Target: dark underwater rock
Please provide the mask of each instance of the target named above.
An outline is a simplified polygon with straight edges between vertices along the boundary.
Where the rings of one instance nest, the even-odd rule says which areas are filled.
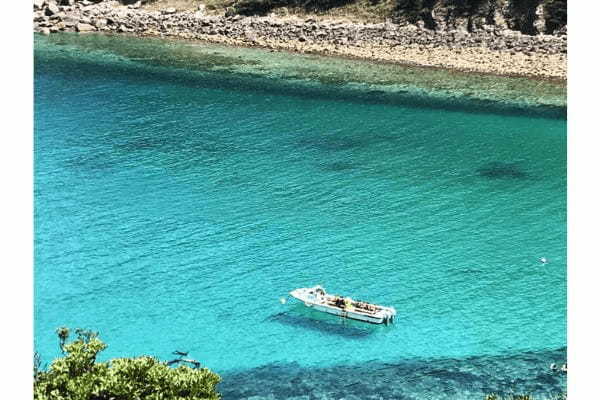
[[[488,178],[493,179],[501,179],[505,178],[512,179],[521,179],[527,177],[527,174],[521,169],[517,163],[497,162],[492,162],[483,166],[477,170],[478,175]]]
[[[293,363],[278,363],[250,369],[222,374],[223,380],[219,385],[219,391],[225,399],[297,399],[301,398],[320,399],[431,399],[468,399],[479,400],[492,393],[504,396],[516,393],[525,393],[542,398],[552,398],[566,392],[566,374],[548,372],[548,365],[553,362],[561,362],[566,359],[566,348],[552,350],[516,353],[504,355],[441,359],[400,360],[393,362],[370,361],[357,364],[306,367]]]

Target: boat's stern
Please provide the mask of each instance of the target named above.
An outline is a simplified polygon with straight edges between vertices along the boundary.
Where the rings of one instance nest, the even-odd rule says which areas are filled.
[[[387,324],[393,322],[397,313],[394,307],[382,307],[381,311],[382,317],[383,322]]]

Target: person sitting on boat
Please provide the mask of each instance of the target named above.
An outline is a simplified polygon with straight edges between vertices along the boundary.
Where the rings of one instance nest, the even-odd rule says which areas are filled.
[[[353,310],[352,299],[348,297],[344,299],[344,308],[350,311]]]

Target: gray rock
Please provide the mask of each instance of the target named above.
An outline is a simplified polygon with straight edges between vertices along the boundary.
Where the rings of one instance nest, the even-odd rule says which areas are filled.
[[[166,15],[169,15],[177,13],[177,9],[173,7],[170,7],[162,11],[162,13]]]
[[[107,20],[102,18],[93,21],[93,25],[98,29],[100,30],[107,26]]]
[[[79,23],[79,19],[72,16],[70,16],[63,19],[63,23],[64,23],[66,27],[71,27],[75,26]]]
[[[461,18],[457,17],[455,20],[455,27],[457,31],[461,34],[468,34],[468,18]]]
[[[41,28],[40,32],[44,35],[49,35],[50,33],[50,29],[45,27],[43,28]]]
[[[249,41],[254,42],[258,42],[258,36],[255,32],[251,31],[247,31],[246,30],[245,35]]]
[[[47,14],[45,15],[51,16],[58,13],[60,11],[58,7],[55,2],[50,2],[47,7],[45,13]]]
[[[506,29],[508,26],[506,21],[500,10],[496,9],[495,9],[493,14],[493,18],[494,24],[495,25],[501,29]]]
[[[567,25],[566,25],[561,28],[554,31],[553,34],[557,36],[562,36],[567,35]]]
[[[95,27],[92,25],[84,23],[78,23],[76,26],[76,27],[77,32],[89,32],[96,31],[96,27]]]
[[[34,8],[35,10],[39,10],[42,9],[45,3],[45,0],[34,0],[33,2]]]
[[[538,33],[542,33],[545,32],[545,28],[546,24],[545,17],[544,5],[543,4],[539,4],[535,12],[536,18],[533,24],[534,27]]]
[[[472,17],[472,27],[473,31],[484,29],[483,27],[486,23],[486,18],[482,16]]]

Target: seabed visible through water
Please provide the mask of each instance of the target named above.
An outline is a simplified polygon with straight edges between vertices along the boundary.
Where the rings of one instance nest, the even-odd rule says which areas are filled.
[[[272,399],[482,399],[486,393],[528,393],[545,396],[566,392],[566,375],[549,371],[549,365],[566,361],[566,87],[562,83],[480,75],[214,45],[114,36],[55,34],[35,39],[35,347],[45,363],[60,355],[54,331],[59,325],[97,330],[108,346],[103,359],[150,354],[167,361],[175,349],[184,350],[224,377],[219,387],[225,399],[259,398]],[[398,314],[394,326],[366,326],[279,302],[290,290],[321,283],[329,291],[396,307]]]

